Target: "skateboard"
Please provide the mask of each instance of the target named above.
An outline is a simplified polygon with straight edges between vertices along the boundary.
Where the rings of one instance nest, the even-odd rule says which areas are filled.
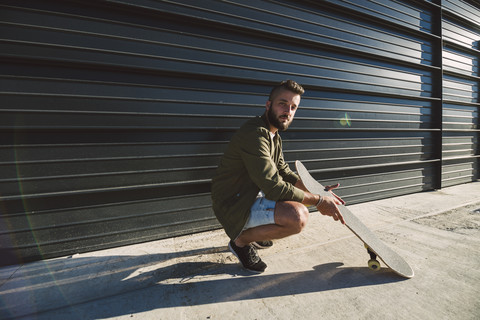
[[[414,276],[414,272],[405,260],[383,242],[369,229],[344,205],[338,205],[339,210],[344,218],[346,226],[363,242],[368,254],[370,258],[368,265],[370,269],[376,271],[381,269],[380,264],[377,259],[377,256],[392,270],[399,275],[406,278],[411,278]],[[327,196],[332,195],[326,191],[324,186],[311,176],[309,172],[301,162],[297,160],[295,164],[298,174],[306,188],[312,193],[321,195],[322,196]]]

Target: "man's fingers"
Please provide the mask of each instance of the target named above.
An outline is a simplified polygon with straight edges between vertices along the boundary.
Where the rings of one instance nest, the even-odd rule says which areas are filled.
[[[341,203],[336,203],[339,204],[345,204],[345,200],[344,202],[343,199],[336,195],[336,194],[332,192],[330,193],[334,195],[333,196]]]
[[[333,217],[335,221],[339,221],[339,219],[341,223],[344,224],[345,224],[344,218],[343,218],[342,214],[338,211],[331,217]]]
[[[339,205],[343,204],[343,200],[334,198],[332,197],[328,197],[324,199],[319,208],[319,210],[321,214],[330,216],[336,221],[340,220],[342,224],[346,224],[345,223],[344,219],[337,205]]]
[[[337,184],[328,186],[325,187],[325,191],[326,191],[330,193],[337,199],[342,202],[340,204],[344,205],[345,203],[345,201],[338,196],[333,192],[331,190],[338,188],[340,185],[338,182]]]
[[[338,217],[342,224],[345,224],[345,221],[341,213],[339,211],[338,213]]]
[[[340,185],[338,182],[337,184],[328,186],[325,187],[325,191],[328,191],[326,192],[333,190],[331,189],[335,189],[339,187]]]

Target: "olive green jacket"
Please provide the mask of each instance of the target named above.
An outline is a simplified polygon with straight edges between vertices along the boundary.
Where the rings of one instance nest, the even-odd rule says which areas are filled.
[[[265,116],[256,117],[246,122],[233,136],[221,160],[215,176],[212,180],[212,206],[217,218],[224,228],[228,236],[233,240],[240,234],[249,217],[250,209],[261,189],[267,198],[274,201],[287,200],[302,202],[304,197],[304,192],[300,189],[293,186],[300,179],[284,161],[282,149],[282,141],[278,133],[271,138]]]

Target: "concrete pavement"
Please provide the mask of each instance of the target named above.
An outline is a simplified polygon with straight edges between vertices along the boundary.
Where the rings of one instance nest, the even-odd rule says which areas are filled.
[[[317,213],[311,213],[309,224],[301,234],[275,241],[274,248],[260,251],[261,257],[268,265],[266,272],[260,275],[251,275],[240,267],[237,260],[227,249],[228,238],[220,230],[26,264],[0,268],[0,319],[133,319],[401,319],[480,319],[480,204],[480,181],[434,191],[414,194],[350,206],[351,210],[384,241],[406,259],[415,271],[415,277],[410,279],[401,278],[384,267],[375,273],[366,267],[368,257],[360,241],[345,227]]]

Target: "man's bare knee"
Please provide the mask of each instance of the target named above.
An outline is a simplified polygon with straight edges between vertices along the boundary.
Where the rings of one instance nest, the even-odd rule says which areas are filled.
[[[308,215],[309,213],[307,208],[302,204],[298,203],[299,204],[295,206],[296,214],[295,216],[296,218],[295,224],[297,228],[297,233],[300,233],[305,227],[307,223],[308,219]]]
[[[307,208],[303,204],[296,202],[281,202],[281,208],[282,212],[281,217],[279,224],[283,225],[291,230],[292,234],[301,232],[307,224],[308,218],[309,213]]]

